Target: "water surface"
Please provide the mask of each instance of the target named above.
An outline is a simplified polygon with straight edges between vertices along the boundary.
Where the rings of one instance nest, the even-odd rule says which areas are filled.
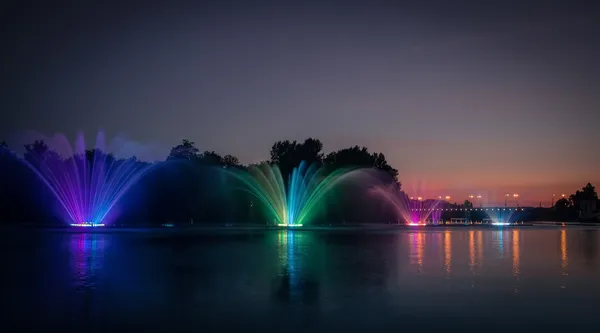
[[[0,254],[3,276],[1,288],[3,326],[19,327],[18,332],[45,330],[68,332],[108,332],[134,329],[149,332],[221,332],[225,331],[300,332],[352,331],[383,332],[406,329],[433,330],[459,329],[469,332],[521,331],[564,328],[573,331],[588,331],[600,322],[600,286],[599,233],[597,229],[575,228],[514,228],[496,229],[475,227],[377,232],[343,231],[292,231],[262,230],[197,232],[183,236],[163,231],[79,233],[60,231],[27,230],[4,232],[0,237]]]

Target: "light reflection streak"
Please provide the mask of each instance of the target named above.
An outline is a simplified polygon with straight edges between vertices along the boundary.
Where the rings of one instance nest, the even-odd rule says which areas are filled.
[[[282,271],[280,274],[283,278],[288,280],[290,294],[294,295],[298,290],[299,281],[297,265],[296,244],[296,238],[299,236],[294,231],[288,230],[281,230],[278,234],[279,260]]]
[[[483,265],[483,235],[482,231],[477,231],[476,234],[476,239],[477,255],[478,263],[480,267]]]
[[[516,229],[512,231],[512,253],[513,271],[513,275],[518,278],[520,274],[520,247],[519,230]]]
[[[499,257],[501,259],[505,258],[504,257],[504,242],[503,240],[504,236],[504,232],[502,231],[494,231],[493,234],[495,246],[497,248]]]
[[[416,264],[422,267],[423,261],[423,252],[424,243],[423,234],[420,232],[414,232],[409,234],[409,255],[411,260],[411,264]]]
[[[417,234],[417,261],[419,266],[422,266],[423,264],[424,248],[424,234],[420,232],[418,233]]]
[[[444,234],[444,263],[446,274],[451,275],[452,255],[451,231],[449,231],[445,231]]]
[[[567,233],[566,229],[562,229],[561,232],[560,240],[561,258],[561,268],[563,269],[563,274],[567,272],[564,271],[568,268],[568,260],[567,239]]]
[[[472,230],[470,230],[468,235],[469,239],[469,266],[472,273],[474,272],[475,268],[476,261],[475,252],[475,232]]]

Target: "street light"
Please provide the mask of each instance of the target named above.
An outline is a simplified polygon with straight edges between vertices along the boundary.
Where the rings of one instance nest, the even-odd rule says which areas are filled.
[[[519,207],[518,201],[519,195],[520,194],[513,194],[513,196],[515,199],[517,207]]]
[[[446,201],[447,200],[450,200],[452,198],[449,196],[445,196]]]
[[[477,198],[480,204],[480,209],[482,207],[482,203],[481,200],[482,196],[481,195],[477,195]]]
[[[505,196],[505,207],[507,207],[507,200],[510,194],[506,193]]]

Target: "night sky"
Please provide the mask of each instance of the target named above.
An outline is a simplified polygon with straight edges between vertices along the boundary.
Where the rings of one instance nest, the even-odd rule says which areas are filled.
[[[270,147],[275,140],[315,138],[323,140],[326,152],[359,144],[384,153],[408,191],[423,196],[451,195],[460,202],[469,194],[482,194],[486,202],[506,192],[519,192],[522,204],[549,204],[552,194],[571,193],[586,183],[600,181],[600,14],[599,1],[520,1],[506,0],[466,1],[249,1],[124,1],[18,1],[1,9],[1,47],[0,137],[16,147],[25,131],[60,132],[72,136],[79,130],[92,135],[102,128],[108,137],[125,136],[162,158],[184,137],[196,142],[200,149],[237,155],[244,164],[267,159]]]

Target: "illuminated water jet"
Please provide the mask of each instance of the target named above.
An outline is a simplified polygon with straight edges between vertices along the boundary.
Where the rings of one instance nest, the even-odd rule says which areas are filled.
[[[370,193],[383,198],[392,206],[396,215],[401,219],[403,223],[409,226],[426,226],[430,220],[433,224],[437,219],[439,220],[441,212],[437,208],[441,201],[440,200],[426,199],[419,197],[415,199],[410,197],[395,184],[390,185],[383,185],[375,186],[370,189]]]
[[[491,225],[498,226],[505,226],[511,224],[511,220],[516,212],[516,209],[512,208],[489,208],[485,210],[485,214],[487,215]]]
[[[118,159],[105,151],[105,143],[104,136],[102,132],[97,135],[95,149],[86,150],[83,134],[78,135],[73,149],[64,135],[57,135],[49,140],[54,143],[57,147],[47,147],[44,141],[37,141],[33,144],[26,146],[25,162],[46,185],[57,200],[61,211],[71,227],[103,227],[107,218],[116,204],[129,189],[149,170],[152,165],[138,160],[134,157],[123,159]]]
[[[249,193],[260,201],[265,209],[267,214],[275,219],[275,225],[282,227],[300,227],[310,222],[318,209],[318,204],[323,200],[325,195],[337,184],[359,170],[339,169],[329,173],[315,165],[308,166],[304,161],[293,170],[286,184],[280,170],[277,165],[262,164],[257,166],[251,166],[248,170],[226,169],[222,171],[231,175],[241,183],[241,189]]]

